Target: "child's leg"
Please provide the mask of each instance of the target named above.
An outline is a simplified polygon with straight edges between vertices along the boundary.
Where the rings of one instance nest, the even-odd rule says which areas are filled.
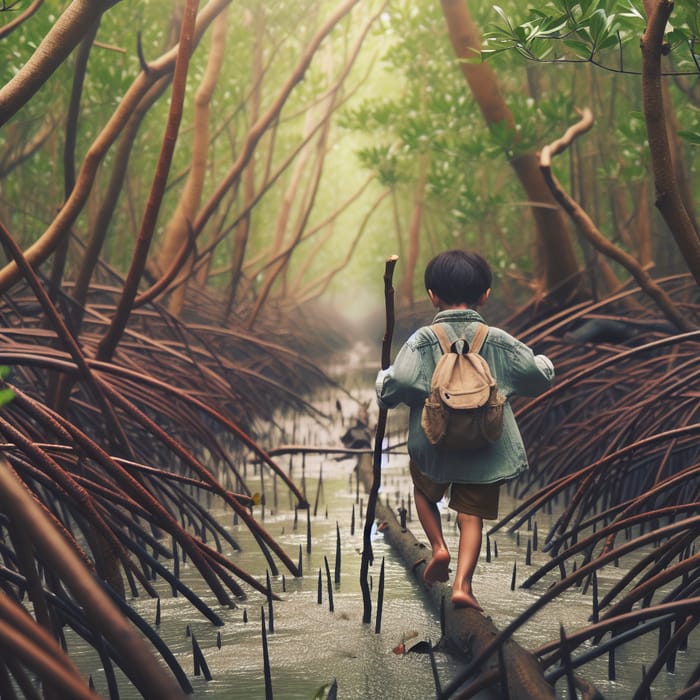
[[[450,555],[443,535],[440,514],[436,504],[429,500],[417,486],[414,489],[414,497],[417,514],[432,550],[432,557],[424,571],[424,578],[429,583],[448,581],[449,571]]]
[[[481,549],[483,520],[480,516],[458,513],[457,519],[460,535],[457,568],[453,588],[452,603],[458,607],[471,607],[482,610],[472,591],[472,579]]]
[[[430,583],[447,581],[449,576],[450,555],[443,536],[440,514],[437,505],[449,485],[433,482],[415,466],[412,460],[409,465],[410,472],[414,486],[414,499],[417,513],[422,526],[431,546],[432,556],[423,573],[425,580]]]
[[[460,533],[458,560],[453,588],[452,603],[458,607],[471,607],[478,610],[482,609],[472,591],[472,580],[481,549],[483,520],[497,518],[500,485],[496,484],[453,484],[450,502],[450,507],[458,512],[457,521]]]

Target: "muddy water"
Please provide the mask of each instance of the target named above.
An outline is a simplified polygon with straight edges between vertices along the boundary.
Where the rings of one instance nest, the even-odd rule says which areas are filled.
[[[221,615],[225,625],[215,628],[180,597],[172,599],[169,587],[161,584],[161,625],[157,628],[192,681],[195,699],[265,698],[261,616],[265,615],[273,695],[277,700],[314,699],[322,687],[335,681],[340,699],[422,700],[435,697],[436,689],[429,655],[418,653],[397,654],[393,650],[403,642],[408,649],[419,642],[437,641],[440,635],[438,614],[428,606],[416,584],[374,529],[373,546],[375,562],[372,568],[372,624],[363,624],[359,571],[365,497],[353,477],[354,461],[321,456],[280,458],[304,489],[310,502],[311,552],[307,551],[307,514],[301,511],[296,520],[289,496],[267,476],[263,481],[267,505],[264,511],[256,507],[256,515],[296,562],[300,552],[304,576],[295,579],[282,569],[271,581],[281,600],[273,605],[273,629],[269,629],[269,612],[265,598],[253,590],[233,609],[221,609],[191,567],[184,565],[181,577]],[[533,532],[498,533],[491,539],[492,561],[480,560],[475,577],[475,593],[497,627],[503,628],[557,580],[554,573],[531,590],[511,589],[512,566],[517,562],[517,582],[524,580],[548,556],[535,550],[531,566],[525,566],[525,552]],[[559,637],[561,624],[569,633],[590,623],[591,595],[577,590],[564,595],[533,618],[515,636],[523,646],[532,650]],[[656,655],[657,635],[649,635],[647,640],[616,651],[616,680],[609,681],[607,657],[586,667],[580,674],[595,684],[607,699],[628,700],[642,673]],[[403,504],[409,511],[408,527],[423,539],[415,514],[411,512],[407,456],[399,451],[383,464],[381,498],[397,508]],[[265,579],[265,561],[244,526],[233,522],[232,514],[214,502],[212,509],[241,545],[241,551],[225,551],[240,567]],[[679,689],[695,665],[699,640],[697,634],[678,660],[675,674],[662,673],[653,689],[655,698],[667,698]],[[69,636],[69,648],[83,672],[91,675],[97,691],[107,697],[106,683],[95,655]],[[322,427],[295,427],[295,441],[337,445],[341,424]],[[446,685],[460,670],[460,664],[446,654],[435,653],[438,681]],[[193,675],[192,634],[196,637],[212,676],[210,682]],[[156,601],[139,597],[132,601],[134,608],[151,624],[156,616]],[[375,632],[377,594],[381,563],[385,570],[383,613],[380,632]],[[599,588],[603,594],[629,564],[623,561],[620,570],[610,566],[599,578]],[[454,520],[443,504],[441,508],[447,541],[455,550],[457,535]],[[336,563],[336,535],[340,532],[340,582],[333,582]],[[122,678],[123,699],[141,696]],[[541,540],[549,525],[545,515],[537,522]],[[331,612],[325,562],[330,568],[333,608]],[[357,406],[343,400],[343,415],[350,416]],[[402,422],[400,415],[390,416],[389,431]],[[557,685],[558,698],[567,697],[563,682]],[[500,512],[506,513],[510,502],[505,496]],[[251,477],[260,484],[260,474]]]
[[[436,641],[440,635],[438,615],[427,606],[417,587],[375,530],[373,542],[375,563],[372,569],[373,623],[362,625],[362,602],[359,579],[362,526],[358,512],[361,506],[352,477],[353,462],[306,456],[303,479],[311,505],[311,553],[307,552],[307,522],[304,514],[295,522],[282,493],[278,495],[278,512],[265,511],[264,525],[295,559],[301,546],[304,577],[295,580],[281,570],[271,583],[282,599],[273,605],[273,632],[266,627],[274,698],[285,700],[313,698],[321,687],[336,680],[339,698],[407,700],[436,697],[429,655],[416,653],[398,655],[392,650],[404,640],[408,648],[419,641]],[[196,572],[185,565],[182,578],[223,616],[224,627],[215,628],[181,598],[173,598],[164,586],[159,631],[193,681],[195,698],[264,698],[261,613],[269,624],[266,600],[254,591],[233,610],[220,610],[211,595],[207,596]],[[513,562],[518,562],[519,582],[546,556],[535,551],[531,568],[524,565],[525,542],[533,533],[524,531],[519,536],[498,533],[490,542],[499,555],[488,564],[483,556],[476,573],[476,594],[498,628],[505,626],[553,581],[549,579],[533,590],[510,589]],[[523,646],[533,649],[559,636],[560,622],[570,632],[589,623],[590,598],[577,590],[549,606],[515,636]],[[582,673],[598,687],[607,699],[630,698],[643,664],[650,665],[656,650],[653,643],[617,653],[617,681],[607,681],[607,657]],[[410,504],[406,457],[398,454],[384,466],[382,498],[397,506]],[[230,513],[219,508],[218,515],[242,545],[242,552],[228,552],[243,569],[259,572],[264,565],[256,546],[242,525],[234,525]],[[669,697],[689,674],[697,648],[697,637],[689,652],[680,656],[676,675],[663,673],[653,697]],[[191,633],[196,637],[214,679],[193,678]],[[106,695],[106,685],[99,671],[99,662],[83,651],[78,665],[92,675],[97,691]],[[334,611],[330,612],[325,560],[334,579],[337,529],[341,538],[340,582],[332,585]],[[385,561],[385,595],[380,634],[375,633],[376,598],[381,562]],[[439,679],[446,684],[461,668],[451,657],[439,653],[435,655]],[[148,622],[155,620],[156,602],[150,599],[135,599],[132,604]],[[443,508],[444,525],[449,542],[456,543],[455,523]],[[621,570],[611,569],[598,583],[604,591]],[[408,528],[421,533],[415,515]],[[126,689],[121,697],[136,698],[141,695]],[[321,604],[318,600],[319,570],[322,579]],[[559,697],[566,697],[563,685],[558,689]],[[352,532],[353,507],[356,523]],[[540,522],[540,533],[548,523]]]

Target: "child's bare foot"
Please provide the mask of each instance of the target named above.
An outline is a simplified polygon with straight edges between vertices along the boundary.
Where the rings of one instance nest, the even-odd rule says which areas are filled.
[[[473,608],[480,612],[484,610],[479,604],[473,594],[460,590],[454,590],[451,598],[453,605],[457,608]]]
[[[426,581],[430,584],[437,582],[446,582],[449,577],[449,571],[450,555],[448,549],[440,549],[435,552],[425,568],[423,576]]]

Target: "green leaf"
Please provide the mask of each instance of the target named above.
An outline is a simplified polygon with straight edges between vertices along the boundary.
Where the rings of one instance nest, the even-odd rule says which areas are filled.
[[[593,6],[593,0],[581,0],[577,3],[572,3],[573,7],[571,8],[572,14],[577,4],[578,4],[581,12],[580,19],[584,19],[587,18],[591,11]]]
[[[590,32],[593,40],[597,43],[605,29],[607,22],[607,18],[604,9],[598,9],[593,14],[590,21]]]
[[[679,131],[677,132],[679,136],[689,143],[693,145],[700,145],[700,133],[689,131]]]
[[[636,6],[632,0],[628,0],[625,4],[626,10],[619,13],[620,15],[640,20],[646,23],[646,19],[641,9]]]
[[[499,15],[511,34],[513,33],[513,29],[508,17],[501,7],[494,5],[492,9]]]
[[[610,34],[600,43],[599,47],[600,51],[618,46],[619,42],[618,36],[615,34]]]
[[[15,397],[15,393],[11,389],[7,388],[2,388],[4,389],[0,389],[0,407],[4,406],[12,401]]]
[[[579,57],[587,60],[590,56],[591,52],[591,48],[589,44],[571,39],[565,39],[564,44],[575,52]]]
[[[685,30],[675,27],[671,32],[667,33],[666,37],[670,44],[685,44],[689,43],[690,36]]]
[[[560,36],[567,26],[566,20],[562,18],[557,18],[551,17],[545,19],[542,24],[541,31],[542,36],[547,36],[553,38]]]
[[[483,59],[487,60],[497,55],[505,53],[509,51],[511,47],[503,47],[501,48],[482,48],[481,53]]]

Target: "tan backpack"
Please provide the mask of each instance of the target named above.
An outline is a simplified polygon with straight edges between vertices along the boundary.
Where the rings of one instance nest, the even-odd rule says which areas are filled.
[[[485,359],[479,353],[489,328],[480,322],[470,345],[465,338],[458,338],[451,345],[444,329],[438,324],[430,326],[440,343],[443,354],[436,366],[432,378],[430,395],[426,398],[421,419],[422,426],[430,443],[441,449],[454,450],[482,448],[497,441],[502,433],[505,398],[498,390],[495,380]],[[457,349],[461,343],[462,351]]]

